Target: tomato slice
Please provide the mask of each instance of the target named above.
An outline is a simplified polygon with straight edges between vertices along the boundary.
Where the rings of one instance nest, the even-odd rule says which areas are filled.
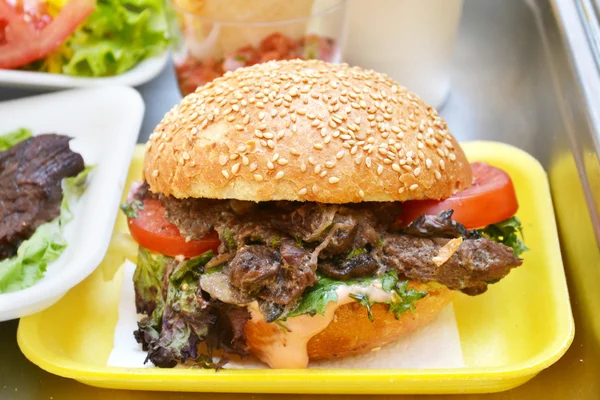
[[[58,15],[52,21],[48,15],[43,13],[43,8],[39,8],[35,15],[31,15],[32,10],[21,7],[13,7],[5,0],[0,0],[0,69],[7,69],[19,67],[46,56],[62,44],[88,16],[95,10],[96,0],[72,0],[63,7]]]
[[[213,250],[216,254],[220,243],[217,233],[213,231],[200,240],[195,240],[187,241],[180,233],[177,227],[165,219],[165,209],[158,200],[147,199],[143,202],[144,208],[138,211],[138,218],[128,218],[128,225],[132,236],[137,243],[150,250],[161,254],[174,257],[181,255],[187,257],[192,257],[197,256],[209,250]]]
[[[518,202],[512,181],[509,175],[500,169],[481,162],[471,163],[471,168],[473,172],[473,183],[471,187],[447,199],[440,201],[427,200],[421,201],[409,201],[404,203],[402,213],[396,222],[398,226],[406,226],[421,215],[434,215],[443,210],[454,209],[453,219],[469,229],[480,228],[502,221],[513,216],[518,208]]]

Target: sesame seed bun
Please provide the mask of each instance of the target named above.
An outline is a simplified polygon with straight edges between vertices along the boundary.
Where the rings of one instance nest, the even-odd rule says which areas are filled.
[[[143,172],[152,192],[182,198],[208,198],[258,201],[281,200],[344,203],[366,201],[398,201],[446,198],[470,185],[472,178],[468,161],[459,145],[435,110],[387,76],[360,68],[315,61],[292,60],[268,62],[230,72],[188,95],[166,115],[149,138]]]

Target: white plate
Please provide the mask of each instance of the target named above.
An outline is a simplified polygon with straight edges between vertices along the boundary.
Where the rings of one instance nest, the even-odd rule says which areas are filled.
[[[0,86],[16,87],[21,88],[31,88],[43,90],[61,89],[82,87],[118,85],[131,86],[137,86],[149,81],[158,75],[166,65],[168,54],[166,50],[162,55],[145,60],[132,69],[122,74],[116,76],[95,78],[73,77],[67,75],[15,70],[10,70],[0,69]]]
[[[71,90],[0,103],[0,134],[22,127],[29,128],[36,134],[47,133],[60,133],[73,137],[71,148],[82,155],[87,165],[97,165],[90,174],[88,187],[74,208],[74,219],[65,226],[64,234],[68,244],[67,248],[57,260],[49,265],[45,276],[33,286],[20,291],[0,295],[0,321],[16,318],[37,312],[55,303],[70,289],[90,274],[100,263],[108,247],[113,226],[115,221],[131,158],[136,143],[144,112],[144,102],[136,90],[126,87],[111,87]]]

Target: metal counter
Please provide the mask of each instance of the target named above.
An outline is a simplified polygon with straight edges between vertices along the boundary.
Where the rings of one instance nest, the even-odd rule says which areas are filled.
[[[556,210],[576,325],[575,341],[565,356],[556,364],[525,385],[512,391],[485,396],[471,395],[463,398],[516,399],[600,399],[600,382],[597,378],[600,367],[600,259],[596,233],[600,232],[597,208],[600,204],[600,170],[598,160],[597,131],[598,116],[588,110],[600,110],[598,76],[584,31],[580,26],[574,0],[466,0],[453,67],[453,88],[442,112],[458,140],[486,139],[507,142],[526,150],[542,162],[549,175]],[[278,395],[196,394],[133,392],[98,389],[48,374],[27,361],[18,349],[15,337],[18,321],[0,323],[0,399],[177,399],[208,397],[215,399],[258,399],[283,397]],[[143,142],[167,110],[180,99],[170,66],[155,80],[139,88],[146,102],[147,110],[139,140]],[[30,91],[0,89],[0,100],[36,94]],[[383,396],[383,398],[431,398],[412,396]],[[461,398],[457,396],[438,396],[437,398]],[[288,396],[305,399],[310,396]]]

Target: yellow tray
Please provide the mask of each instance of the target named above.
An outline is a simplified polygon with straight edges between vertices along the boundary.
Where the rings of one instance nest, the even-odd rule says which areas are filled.
[[[474,297],[457,295],[454,304],[466,368],[453,369],[319,370],[224,370],[217,372],[197,369],[119,368],[105,366],[111,350],[123,273],[115,265],[115,257],[120,251],[120,239],[127,230],[124,216],[118,216],[110,251],[99,268],[52,307],[40,313],[21,319],[18,331],[18,344],[28,359],[49,372],[96,386],[112,388],[151,390],[221,392],[398,394],[417,393],[482,393],[506,390],[521,385],[558,360],[568,348],[574,336],[574,328],[547,178],[540,164],[528,154],[507,145],[488,142],[473,142],[462,144],[471,161],[486,161],[507,171],[514,181],[520,204],[518,216],[524,224],[526,244],[532,249],[524,254],[525,263],[500,283],[491,287],[485,295]],[[128,183],[141,176],[142,148],[138,146],[131,166]]]

